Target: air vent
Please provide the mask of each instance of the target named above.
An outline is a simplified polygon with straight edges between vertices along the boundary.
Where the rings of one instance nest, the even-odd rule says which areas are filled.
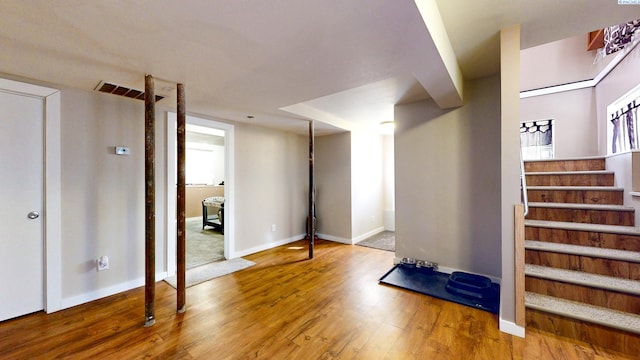
[[[133,89],[127,87],[106,82],[107,81],[102,81],[96,86],[95,90],[101,92],[122,96],[135,99],[144,100],[144,92],[139,90]],[[156,94],[155,97],[156,102],[157,102],[165,98],[165,96]]]

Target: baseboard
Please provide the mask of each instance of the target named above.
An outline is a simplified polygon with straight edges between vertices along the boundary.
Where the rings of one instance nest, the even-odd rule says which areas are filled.
[[[353,243],[351,239],[344,238],[333,236],[332,235],[317,233],[319,234],[316,234],[318,238],[325,240],[327,240],[340,243],[352,245]]]
[[[286,239],[280,240],[274,242],[263,244],[258,246],[243,250],[233,252],[230,256],[230,260],[231,259],[240,257],[245,256],[284,245],[300,240],[304,238],[306,234],[300,234]]]
[[[61,308],[60,310],[65,309],[86,303],[136,288],[145,285],[145,277],[136,279],[86,293],[67,298],[63,298],[61,301]],[[160,273],[156,273],[156,281],[161,281],[167,277],[167,272],[162,272]]]
[[[523,338],[525,337],[525,328],[517,325],[515,323],[499,318],[499,330],[502,332],[507,333],[511,335],[516,336]]]
[[[377,228],[372,230],[368,232],[353,238],[352,241],[353,244],[357,243],[370,237],[378,234],[385,231],[385,227],[379,227]]]

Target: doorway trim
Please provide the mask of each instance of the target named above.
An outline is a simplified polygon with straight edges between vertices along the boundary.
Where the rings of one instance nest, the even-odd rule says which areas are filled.
[[[44,282],[45,286],[43,303],[45,312],[51,313],[62,309],[62,287],[61,220],[61,152],[60,129],[61,96],[59,90],[0,78],[0,89],[20,95],[35,97],[42,99],[44,108],[43,116],[44,136],[44,194],[43,198],[44,214],[43,242],[44,252]]]
[[[225,130],[225,175],[224,179],[225,213],[229,215],[224,217],[224,259],[231,259],[237,257],[235,250],[235,182],[234,169],[235,147],[234,143],[235,125],[229,124],[197,116],[186,115],[186,123],[206,127]],[[177,267],[176,262],[176,185],[177,181],[176,168],[176,156],[175,151],[177,135],[176,127],[177,123],[177,114],[171,111],[166,112],[167,126],[166,156],[167,162],[166,170],[167,188],[167,222],[166,232],[167,246],[166,250],[167,276],[175,275]]]

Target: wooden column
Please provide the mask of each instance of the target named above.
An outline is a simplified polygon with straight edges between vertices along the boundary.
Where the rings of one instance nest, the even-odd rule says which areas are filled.
[[[186,174],[185,170],[186,158],[186,114],[184,84],[177,84],[177,202],[176,200],[177,213],[177,309],[179,313],[186,311],[186,242],[185,213],[186,203],[185,199],[186,185]]]
[[[145,323],[145,327],[151,326],[155,324],[155,97],[154,80],[152,76],[147,74],[145,77]]]
[[[309,207],[308,222],[309,244],[309,258],[313,260],[314,254],[314,246],[316,226],[315,201],[314,167],[314,122],[312,119],[309,123]]]
[[[525,241],[524,208],[524,204],[516,204],[514,208],[514,225],[515,253],[514,257],[515,267],[515,311],[516,315],[515,324],[524,328],[526,324],[525,315],[525,275],[524,271],[525,261]]]

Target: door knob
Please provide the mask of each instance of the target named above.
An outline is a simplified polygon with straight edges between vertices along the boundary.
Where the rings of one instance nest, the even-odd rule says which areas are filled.
[[[31,211],[33,212],[28,213],[27,217],[30,219],[34,219],[38,218],[40,214],[36,211]]]

